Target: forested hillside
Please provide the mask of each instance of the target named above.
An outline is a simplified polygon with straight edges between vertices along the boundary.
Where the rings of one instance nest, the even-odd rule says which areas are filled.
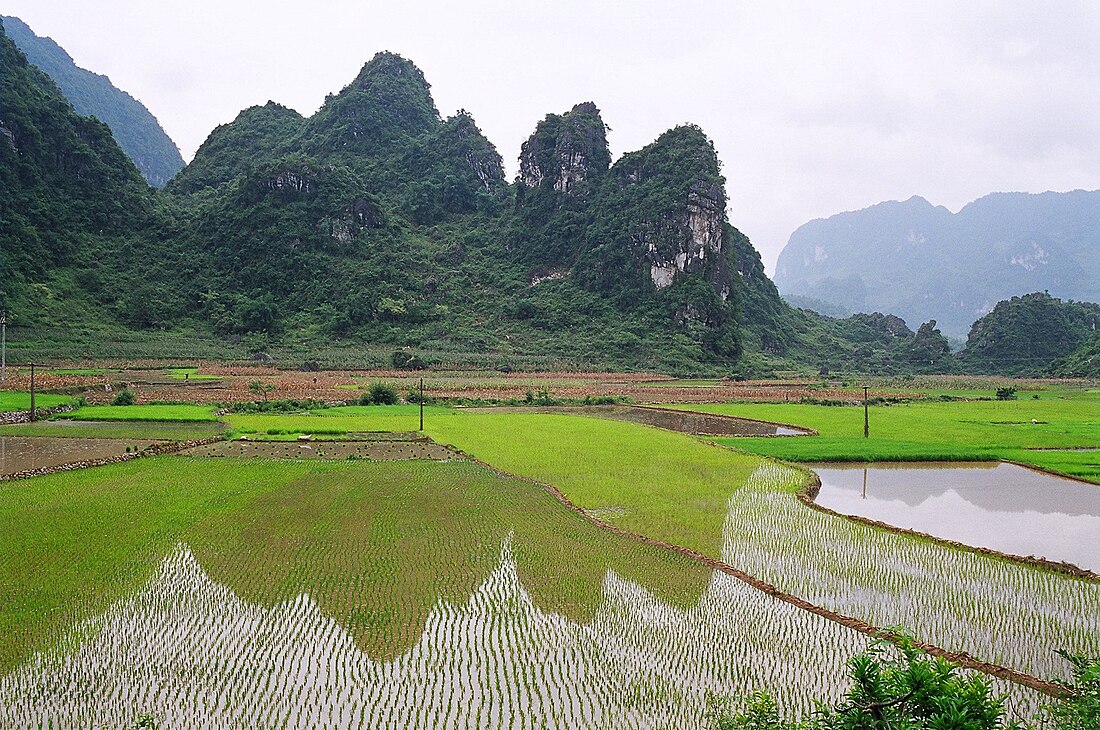
[[[109,78],[77,66],[65,50],[50,38],[37,36],[24,22],[14,17],[2,17],[6,32],[31,63],[47,73],[80,115],[95,117],[108,125],[119,145],[135,164],[149,183],[156,187],[162,187],[185,166],[178,149],[149,110],[139,101],[113,85]]]
[[[170,342],[241,343],[249,352],[287,345],[298,351],[346,346],[408,348],[461,363],[468,354],[506,364],[513,358],[539,356],[581,367],[636,368],[749,375],[790,368],[892,373],[949,371],[957,366],[934,320],[912,330],[899,318],[881,313],[833,319],[790,307],[780,298],[750,241],[727,220],[725,183],[713,145],[701,129],[688,125],[669,130],[642,149],[611,160],[603,117],[594,102],[584,102],[540,120],[520,151],[518,179],[506,181],[501,156],[466,111],[442,118],[423,75],[410,61],[388,52],[376,55],[353,81],[308,118],[275,103],[246,109],[232,122],[213,131],[194,159],[162,192],[149,189],[101,122],[78,115],[47,75],[30,65],[6,37],[0,37],[3,52],[0,178],[11,193],[0,200],[5,273],[0,302],[29,331],[79,329],[88,344],[129,331]]]
[[[1100,305],[1086,302],[1063,301],[1043,292],[1013,298],[998,303],[991,312],[974,323],[970,331],[966,347],[960,355],[961,362],[969,371],[1026,375],[1060,374],[1086,377],[1100,365],[1100,361],[1089,362],[1088,348],[1095,350],[1095,340],[1100,328]]]

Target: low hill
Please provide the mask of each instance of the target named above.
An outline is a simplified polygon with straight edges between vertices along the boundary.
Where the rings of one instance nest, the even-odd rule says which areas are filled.
[[[991,312],[975,322],[970,331],[966,347],[959,357],[962,366],[972,372],[1024,375],[1043,375],[1053,370],[1058,374],[1076,372],[1088,364],[1087,348],[1100,329],[1100,305],[1087,302],[1063,301],[1043,292],[1013,298],[998,303]]]

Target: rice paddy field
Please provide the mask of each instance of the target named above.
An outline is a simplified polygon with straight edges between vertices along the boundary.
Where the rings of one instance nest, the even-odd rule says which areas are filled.
[[[168,727],[702,727],[705,691],[741,693],[761,685],[775,688],[790,711],[807,711],[814,696],[837,697],[844,658],[860,649],[865,636],[777,600],[683,556],[603,531],[560,505],[549,493],[467,462],[336,463],[160,457],[4,486],[0,565],[5,580],[0,593],[0,724],[17,727],[123,727],[139,714],[151,713]]]
[[[722,443],[745,450],[790,461],[1016,461],[1100,483],[1100,456],[1094,449],[1100,448],[1100,389],[1055,387],[1039,391],[1021,392],[1016,400],[931,401],[871,406],[869,410],[870,436],[863,439],[863,408],[859,406],[828,406],[769,403],[748,403],[681,406],[696,411],[798,424],[818,431],[819,436],[801,441],[781,439],[718,439]]]
[[[667,430],[672,422],[585,412],[426,408],[423,436],[417,406],[352,406],[297,413],[217,413],[209,406],[89,407],[68,415],[79,419],[0,427],[34,430],[29,437],[56,438],[66,429],[185,441],[184,434],[224,434],[225,440],[184,452],[0,483],[0,727],[130,727],[145,714],[171,728],[453,727],[708,728],[706,696],[771,691],[787,716],[801,716],[844,692],[844,661],[865,647],[868,636],[767,593],[687,554],[631,537],[630,533],[695,551],[822,608],[878,626],[906,625],[919,639],[1044,679],[1066,673],[1056,648],[1100,655],[1100,583],[858,523],[810,509],[796,497],[809,473],[776,460],[943,457],[950,448],[984,460],[1026,455],[1035,463],[1087,477],[1097,454],[1071,450],[1100,443],[1095,392],[1039,391],[1040,398],[1005,402],[912,403],[871,409],[873,438],[862,444],[862,408],[769,404],[692,405],[702,411],[798,425],[821,435],[790,437],[705,437]],[[996,679],[1013,716],[1027,717],[1043,699],[1037,692]],[[550,485],[578,508],[570,510],[543,485]]]

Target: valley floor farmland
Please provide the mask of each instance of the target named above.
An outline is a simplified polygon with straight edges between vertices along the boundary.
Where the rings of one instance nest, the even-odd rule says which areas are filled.
[[[844,661],[866,644],[864,635],[781,601],[683,555],[607,531],[569,510],[543,488],[461,459],[454,451],[415,448],[415,407],[341,407],[297,414],[231,414],[186,426],[248,438],[188,452],[207,456],[163,456],[0,484],[0,725],[125,726],[147,712],[171,727],[277,726],[704,727],[704,692],[740,693],[769,688],[789,714],[809,711],[811,697],[838,697]],[[636,423],[575,415],[430,408],[426,434],[505,471],[553,485],[590,515],[609,524],[696,550],[817,604],[880,625],[907,624],[922,639],[1047,678],[1063,673],[1053,649],[1100,653],[1100,584],[877,529],[810,510],[794,496],[806,475],[797,469]],[[389,441],[402,459],[414,454],[447,461],[366,462],[376,444]],[[813,450],[817,437],[730,440]],[[829,430],[803,405],[778,421]],[[1038,695],[1015,686],[1009,702],[1016,712],[1034,709]],[[342,461],[297,460],[298,449],[330,452]],[[165,425],[132,419],[118,426],[168,433]],[[1080,439],[1087,415],[1062,438],[1054,446]],[[61,421],[0,428],[62,429]]]
[[[607,533],[562,507],[549,493],[467,462],[340,463],[162,457],[5,485],[0,563],[3,574],[3,678],[0,682],[0,717],[5,725],[99,726],[140,711],[154,713],[170,727],[350,725],[354,727],[525,726],[700,726],[704,691],[738,692],[772,686],[791,710],[808,711],[812,696],[837,696],[844,658],[860,649],[864,636],[791,606],[677,554]],[[95,527],[76,516],[96,512]]]

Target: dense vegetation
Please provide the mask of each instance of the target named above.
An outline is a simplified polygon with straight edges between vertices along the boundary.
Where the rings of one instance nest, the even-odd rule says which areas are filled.
[[[959,358],[970,371],[1036,375],[1049,373],[1054,361],[1064,358],[1072,358],[1064,364],[1053,365],[1054,370],[1088,375],[1088,356],[1077,351],[1086,349],[1100,327],[1100,303],[1063,301],[1044,292],[1029,294],[998,303],[991,312],[975,322],[971,328],[965,349]],[[1098,364],[1092,363],[1094,371]]]
[[[768,692],[760,692],[737,702],[717,697],[713,703],[713,719],[716,730],[937,730],[945,728],[960,730],[1021,730],[1025,727],[1007,717],[1003,698],[997,696],[989,681],[977,675],[966,675],[941,658],[931,658],[918,650],[905,638],[897,647],[882,640],[873,641],[866,651],[850,659],[847,664],[850,686],[843,700],[832,705],[822,702],[818,713],[800,720],[784,720],[775,701]],[[1050,700],[1039,719],[1039,726],[1048,730],[1088,730],[1100,723],[1100,662],[1080,655],[1064,654],[1071,664],[1072,678],[1065,685],[1068,691],[1065,696]]]
[[[152,186],[162,187],[185,166],[179,151],[155,118],[143,104],[125,92],[113,86],[109,78],[78,67],[70,56],[50,38],[39,37],[18,18],[4,16],[3,21],[7,33],[32,64],[48,74],[80,115],[95,117],[109,126],[115,139]]]

